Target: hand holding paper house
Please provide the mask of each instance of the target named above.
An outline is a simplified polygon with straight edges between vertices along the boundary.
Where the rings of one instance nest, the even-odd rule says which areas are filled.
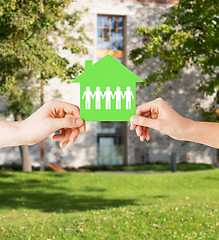
[[[103,58],[93,65],[91,60],[85,60],[85,72],[83,73],[75,80],[72,82],[80,82],[80,108],[81,118],[86,121],[129,121],[130,117],[135,114],[135,102],[136,82],[144,82],[127,68],[115,59],[109,55],[108,55]]]

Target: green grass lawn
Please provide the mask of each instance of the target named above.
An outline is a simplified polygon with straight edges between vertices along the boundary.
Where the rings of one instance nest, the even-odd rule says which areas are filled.
[[[79,170],[82,169],[87,169],[95,172],[96,171],[171,171],[171,166],[170,164],[160,163],[146,163],[148,164],[128,165],[92,165],[84,166],[80,167]],[[214,169],[217,167],[216,166],[212,164],[196,163],[192,163],[182,162],[177,164],[177,171],[190,171],[203,170]],[[0,165],[0,169],[3,169],[11,171],[11,170],[18,171],[22,171],[22,165],[20,164],[12,164],[8,165]],[[67,171],[77,171],[78,169],[74,168],[66,168]],[[39,171],[41,167],[32,167],[33,171]],[[52,171],[50,168],[46,167],[46,171]]]
[[[9,172],[0,171],[0,239],[101,239],[197,239],[219,239],[219,215],[218,211],[219,199],[219,170],[210,170],[182,173],[155,174],[145,175],[126,174],[64,173],[54,173],[50,172],[44,173],[37,172],[31,173]]]
[[[85,166],[79,167],[83,169],[88,169],[92,171],[139,171],[171,171],[171,166],[170,164],[158,163],[151,164],[147,163],[149,164],[130,165],[124,166],[126,165],[112,165],[114,166],[108,165],[93,165]],[[183,162],[185,163],[178,163],[177,166],[177,171],[190,171],[201,170],[214,169],[216,168],[215,165],[211,164],[195,163],[189,163]]]

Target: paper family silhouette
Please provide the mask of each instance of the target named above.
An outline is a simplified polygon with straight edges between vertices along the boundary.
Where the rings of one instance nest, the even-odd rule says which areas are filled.
[[[91,60],[85,60],[85,71],[80,76],[76,78],[73,82],[80,82],[80,115],[83,120],[88,121],[129,121],[130,117],[135,114],[135,98],[136,82],[143,82],[142,80],[122,64],[118,61],[109,55],[108,55],[103,58],[94,64],[93,65]]]
[[[91,90],[89,86],[87,86],[86,89],[83,94],[82,99],[86,98],[85,99],[85,108],[86,110],[90,110],[91,108],[91,99],[95,99],[95,109],[101,110],[101,99],[105,99],[105,109],[107,110],[111,110],[111,100],[115,98],[116,99],[115,108],[115,109],[120,110],[121,108],[121,102],[125,97],[126,103],[126,110],[131,109],[131,100],[134,99],[134,96],[132,92],[130,86],[126,87],[126,90],[124,94],[123,93],[121,90],[121,87],[117,86],[115,91],[114,94],[112,92],[110,87],[108,86],[107,85],[106,90],[103,95],[100,87],[98,86],[97,85],[96,90],[93,95]]]

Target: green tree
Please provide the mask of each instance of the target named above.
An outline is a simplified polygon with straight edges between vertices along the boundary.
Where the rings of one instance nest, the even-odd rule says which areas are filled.
[[[160,65],[158,70],[154,72],[146,78],[142,86],[148,86],[153,82],[157,82],[157,92],[161,91],[163,83],[180,77],[180,70],[185,67],[196,66],[200,67],[202,70],[202,74],[207,77],[199,84],[199,90],[204,92],[209,95],[215,94],[215,90],[219,85],[219,80],[215,73],[216,66],[219,66],[219,33],[218,29],[219,23],[218,19],[219,5],[218,0],[210,0],[206,1],[200,0],[179,0],[178,4],[171,7],[169,11],[162,16],[163,24],[157,26],[153,28],[142,26],[137,29],[136,33],[143,36],[143,45],[131,51],[130,58],[136,66],[142,64],[146,59],[150,59],[152,57],[158,57],[160,61]]]
[[[68,14],[65,10],[72,1],[68,0],[1,0],[0,5],[0,94],[8,98],[8,110],[7,114],[12,113],[17,120],[25,117],[32,113],[34,109],[34,101],[39,94],[39,84],[46,84],[51,79],[55,77],[59,77],[61,81],[67,81],[78,76],[83,70],[82,66],[76,62],[70,63],[68,59],[59,53],[61,49],[72,53],[72,59],[77,54],[86,54],[87,50],[84,44],[90,40],[84,32],[83,26],[79,24],[83,12],[75,10],[73,14]],[[22,158],[26,155],[23,151]]]

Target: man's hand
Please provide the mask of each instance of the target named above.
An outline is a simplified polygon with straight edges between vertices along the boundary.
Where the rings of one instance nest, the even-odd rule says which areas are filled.
[[[36,143],[42,140],[50,135],[57,130],[61,130],[61,134],[57,134],[53,136],[53,140],[60,141],[60,147],[62,148],[66,146],[69,142],[74,143],[78,136],[80,132],[85,132],[86,130],[85,122],[80,118],[80,111],[78,107],[72,104],[56,100],[50,100],[34,113],[29,117],[23,121],[21,121],[19,126],[21,139],[21,144],[26,144],[31,145]]]

